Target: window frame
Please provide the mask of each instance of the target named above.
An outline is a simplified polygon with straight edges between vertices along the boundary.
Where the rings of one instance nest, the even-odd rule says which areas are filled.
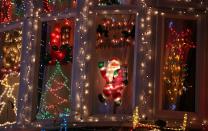
[[[22,90],[21,85],[21,77],[22,73],[21,70],[22,60],[23,62],[22,55],[22,50],[24,42],[24,38],[23,27],[23,22],[21,21],[14,23],[9,23],[9,24],[5,26],[5,24],[0,24],[0,33],[1,33],[13,30],[14,29],[18,29],[22,30],[22,39],[21,48],[21,52],[20,56],[21,55],[20,63],[20,67],[19,74],[20,72],[19,77],[19,87],[17,95],[18,94],[16,101],[17,115],[15,119],[16,119],[16,124],[18,121],[18,115],[20,111],[18,109],[20,105],[19,102],[20,104],[20,100],[19,100],[21,97],[20,98],[21,94],[21,88]],[[0,125],[0,129],[3,128],[5,127],[3,126],[2,128]],[[5,126],[9,126],[11,125],[7,125]],[[14,123],[13,125],[15,125]]]
[[[36,40],[36,46],[37,50],[35,54],[37,59],[35,62],[35,67],[34,72],[39,72],[34,75],[35,80],[33,83],[34,87],[33,96],[33,100],[32,105],[33,107],[37,107],[38,103],[37,97],[38,93],[37,88],[40,88],[38,84],[39,84],[39,79],[37,79],[39,75],[40,59],[41,47],[39,43],[41,43],[42,23],[44,22],[57,21],[67,19],[72,19],[74,24],[73,23],[74,32],[72,32],[74,38],[73,39],[73,45],[72,54],[73,58],[77,57],[75,52],[77,52],[77,46],[79,46],[75,43],[77,43],[78,36],[76,30],[75,30],[78,23],[76,20],[76,12],[71,12],[69,16],[69,14],[65,14],[58,16],[54,15],[49,17],[50,16],[42,16],[38,22],[39,27],[40,27],[37,31],[37,36],[35,37],[39,38]],[[76,59],[72,59],[72,65],[71,72],[68,85],[70,87],[71,93],[70,91],[71,99],[70,108],[72,111],[74,106],[73,103],[74,103],[73,98],[74,93],[73,92],[74,88],[73,84],[75,73],[75,66]],[[34,109],[31,116],[32,120],[33,123],[47,125],[50,123],[51,124],[53,124],[54,120],[55,119],[37,120],[36,117],[37,113],[39,109],[33,108]],[[73,116],[69,116],[70,119]],[[60,120],[60,118],[57,119]],[[48,33],[50,33],[49,31]],[[41,83],[43,84],[45,83]],[[41,85],[43,86],[45,85]],[[42,89],[44,89],[43,87]]]
[[[155,58],[155,79],[154,77],[155,83],[155,88],[154,105],[155,109],[154,114],[155,112],[155,117],[159,119],[172,120],[172,121],[177,120],[183,120],[183,116],[186,112],[188,115],[189,119],[192,123],[191,127],[198,127],[200,126],[201,116],[203,116],[204,112],[207,112],[204,109],[204,105],[200,102],[205,100],[204,96],[199,95],[204,93],[206,91],[205,86],[205,81],[203,78],[204,74],[205,76],[205,71],[203,70],[206,70],[205,66],[205,61],[203,61],[203,60],[205,56],[205,50],[206,44],[203,39],[203,33],[199,31],[203,29],[203,25],[202,20],[205,16],[200,16],[196,17],[195,15],[179,15],[172,13],[173,14],[167,13],[164,14],[166,15],[160,16],[158,15],[156,19],[156,37]],[[164,52],[164,44],[165,46],[164,38],[164,34],[165,26],[164,28],[165,18],[173,18],[185,20],[195,20],[197,25],[196,52],[196,67],[195,82],[196,80],[195,87],[195,112],[176,111],[166,110],[162,109],[162,73],[164,60],[163,56]],[[158,33],[157,32],[161,31],[162,28],[162,34]]]
[[[138,92],[138,89],[136,89],[138,85],[136,79],[137,79],[138,67],[138,55],[139,51],[138,50],[138,46],[140,43],[138,35],[140,36],[141,35],[139,31],[138,31],[140,28],[138,24],[141,18],[140,14],[139,16],[137,10],[127,10],[122,8],[119,12],[114,9],[114,7],[111,8],[111,9],[107,7],[104,7],[100,8],[95,8],[94,10],[94,14],[91,14],[90,16],[90,20],[94,22],[97,16],[102,15],[126,15],[130,14],[135,16],[135,36],[133,45],[135,46],[134,49],[134,57],[133,62],[132,85],[132,96],[133,94],[131,101],[132,99],[132,111],[136,105],[137,100],[136,100]],[[89,91],[90,89],[90,92],[87,98],[84,98],[88,100],[84,103],[86,104],[88,109],[89,109],[89,113],[85,118],[89,120],[89,121],[94,120],[99,120],[99,124],[102,124],[104,121],[107,125],[107,123],[111,125],[116,125],[116,122],[120,122],[121,125],[129,125],[129,123],[126,123],[130,121],[132,116],[127,114],[94,114],[92,109],[93,105],[92,104],[93,98],[91,95],[94,91],[95,86],[90,86]],[[94,55],[93,51],[94,52],[96,48],[95,44],[96,42],[96,24],[94,24],[90,26],[89,29],[94,29],[89,31],[89,34],[95,34],[90,37],[89,36],[90,47],[87,48],[91,48],[91,54],[92,58]],[[93,75],[92,70],[94,70],[89,68],[86,74],[88,75],[86,76],[91,76]],[[87,64],[92,65],[95,63],[94,59]],[[92,79],[90,79],[90,85],[93,84]],[[96,123],[90,123],[93,125]]]

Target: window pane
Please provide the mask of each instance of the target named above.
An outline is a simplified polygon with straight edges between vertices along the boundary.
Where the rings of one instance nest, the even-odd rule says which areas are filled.
[[[134,1],[132,0],[97,0],[97,5],[100,6],[105,6],[118,5],[129,5],[134,4]]]
[[[39,8],[42,13],[55,13],[67,11],[69,9],[76,8],[77,4],[77,0],[34,0],[34,3],[35,7]]]
[[[197,24],[195,20],[189,20],[177,19],[165,18],[165,42],[164,53],[163,84],[163,109],[182,111],[186,111],[195,112],[195,82],[196,60],[196,41],[197,35],[196,24]]]
[[[19,91],[19,78],[20,72],[19,74],[20,66],[20,61],[22,41],[22,31],[18,29],[13,29],[15,30],[8,31],[1,33],[0,34],[0,66],[1,70],[0,81],[0,125],[15,123],[16,119],[17,111],[18,89]]]
[[[70,109],[70,96],[71,94],[70,81],[72,69],[72,50],[74,38],[73,34],[74,30],[74,21],[70,19],[64,19],[66,20],[51,21],[47,22],[43,22],[42,27],[42,32],[41,53],[40,57],[39,78],[39,95],[38,93],[39,108],[37,116],[36,115],[37,119],[46,119],[59,117],[60,113],[65,113],[69,115]]]
[[[132,106],[132,98],[133,94],[132,89],[132,84],[134,51],[134,47],[133,42],[134,44],[135,26],[135,15],[109,15],[107,16],[100,16],[96,18],[97,25],[96,26],[97,30],[96,31],[96,50],[94,55],[95,59],[95,62],[93,66],[94,72],[94,99],[93,103],[94,109],[93,113],[98,114],[130,114]]]
[[[1,0],[0,3],[0,23],[6,23],[11,21],[15,21],[15,20],[20,18],[24,16],[25,6],[25,2],[24,4],[23,0]]]

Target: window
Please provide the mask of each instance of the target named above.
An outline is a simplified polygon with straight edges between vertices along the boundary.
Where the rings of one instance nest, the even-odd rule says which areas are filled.
[[[166,6],[171,7],[185,7],[187,8],[191,6],[193,7],[200,8],[198,7],[203,8],[205,9],[205,8],[208,3],[207,1],[195,0],[190,1],[184,0],[157,0],[158,5],[168,7]]]
[[[35,6],[40,8],[42,10],[39,10],[43,13],[49,13],[56,14],[58,12],[67,12],[68,9],[71,9],[76,8],[77,4],[77,0],[35,0],[34,5],[35,3]]]
[[[18,90],[19,92],[20,70],[21,51],[22,41],[22,31],[19,29],[14,29],[12,30],[0,33],[0,61],[0,67],[1,71],[0,80],[0,126],[5,125],[13,124],[16,122],[17,110]]]
[[[7,23],[11,21],[15,20],[24,16],[25,11],[24,9],[25,5],[24,1],[20,0],[1,0],[0,3],[0,23]]]
[[[164,46],[164,53],[163,72],[162,70],[163,76],[162,84],[163,92],[163,109],[169,110],[195,112],[195,99],[196,89],[195,85],[196,63],[196,51],[197,47],[196,42],[197,34],[196,25],[197,25],[195,20],[189,20],[170,18],[165,18],[165,32],[167,32],[164,37],[165,41]]]
[[[70,78],[71,80],[72,64],[72,53],[74,38],[73,31],[74,33],[74,21],[71,19],[63,19],[65,20],[51,21],[43,22],[42,25],[41,52],[40,56],[39,79],[38,97],[39,105],[38,103],[39,108],[36,117],[38,119],[46,119],[55,118],[59,117],[62,113],[69,114],[70,112],[70,106],[71,102],[70,98],[71,94],[71,84]]]
[[[162,32],[157,34],[156,54],[155,73],[155,82],[156,86],[155,95],[155,112],[156,112],[155,116],[161,119],[181,119],[186,111],[190,117],[198,119],[200,114],[199,110],[201,110],[202,106],[200,103],[201,98],[197,97],[201,91],[202,89],[199,83],[204,81],[198,76],[203,75],[202,69],[198,63],[204,62],[200,59],[204,57],[204,54],[199,52],[203,49],[204,45],[201,38],[203,36],[199,32],[200,24],[200,16],[198,19],[194,16],[177,16],[173,14],[166,14],[163,16],[158,16],[158,21],[157,30],[162,30]]]
[[[98,0],[96,1],[98,6],[106,6],[119,5],[129,5],[134,4],[136,3],[132,0]]]
[[[133,74],[134,52],[135,25],[135,15],[101,15],[96,17],[95,22],[96,20],[96,41],[94,45],[95,49],[93,52],[93,72],[92,83],[94,92],[93,93],[93,112],[95,115],[100,114],[131,114],[132,109],[133,90],[132,85],[133,87]]]

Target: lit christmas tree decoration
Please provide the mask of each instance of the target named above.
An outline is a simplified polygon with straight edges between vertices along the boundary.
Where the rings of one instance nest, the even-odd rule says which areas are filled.
[[[36,117],[38,119],[46,119],[55,118],[59,117],[60,113],[68,113],[71,111],[69,110],[70,104],[70,98],[71,93],[70,89],[68,85],[69,84],[69,80],[62,72],[60,63],[57,60],[55,70],[52,75],[47,82],[45,86],[46,90],[42,93],[40,106],[39,111]],[[63,98],[60,93],[61,92],[67,92],[68,94],[66,98]]]
[[[168,52],[166,60],[165,58],[165,63],[164,67],[163,74],[164,87],[166,88],[167,92],[166,92],[169,97],[168,96],[168,100],[172,110],[175,110],[176,106],[175,104],[176,104],[178,96],[181,96],[183,92],[187,87],[184,86],[184,82],[185,78],[188,74],[187,73],[186,56],[186,52],[190,50],[188,49],[195,48],[195,46],[191,39],[191,30],[187,29],[184,31],[178,33],[172,28],[170,28],[170,33],[168,39],[167,46],[166,44],[167,54]]]

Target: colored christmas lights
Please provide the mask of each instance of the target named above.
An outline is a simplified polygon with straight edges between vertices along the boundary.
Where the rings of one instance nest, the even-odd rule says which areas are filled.
[[[112,58],[114,59],[107,61],[109,62],[99,62],[98,65],[101,74],[104,79],[105,79],[106,83],[103,89],[103,93],[99,95],[99,98],[101,102],[105,102],[106,100],[107,99],[112,97],[112,98],[117,105],[121,105],[122,100],[122,96],[124,88],[126,87],[128,82],[127,73],[127,67],[122,65],[118,59]]]
[[[132,116],[133,120],[133,129],[135,129],[136,128],[138,123],[139,123],[139,108],[137,107],[135,107],[133,114],[133,118]]]
[[[99,24],[97,27],[97,41],[96,48],[102,48],[111,47],[113,48],[127,46],[131,45],[135,35],[135,27],[134,20],[124,21],[114,21],[111,19],[103,19],[102,22],[102,24]]]
[[[20,30],[13,30],[11,31],[2,33],[2,58],[1,77],[1,81],[0,79],[1,86],[3,89],[3,91],[0,96],[0,115],[3,119],[3,116],[8,115],[8,110],[11,116],[13,111],[14,116],[17,116],[17,92],[19,85],[19,68],[21,53],[22,33],[22,31]],[[15,118],[8,118],[8,121],[2,123],[2,121],[0,121],[0,126],[12,125],[12,124],[16,123],[16,122]]]
[[[165,87],[167,91],[166,94],[169,96],[168,99],[170,105],[175,105],[177,101],[178,96],[182,95],[184,88],[188,88],[184,85],[185,78],[188,74],[187,73],[186,56],[186,52],[190,49],[195,47],[191,39],[191,31],[188,29],[179,33],[177,32],[172,28],[170,28],[170,32],[168,40],[166,47],[167,53],[167,57],[165,61],[164,70],[163,72],[164,76],[163,75],[164,87]]]
[[[15,7],[14,6],[15,9],[15,14],[18,16],[23,16],[25,11],[25,1],[23,0],[13,0],[12,2],[14,3],[12,3]]]
[[[2,103],[2,99],[3,99],[9,98],[7,99],[12,99],[12,101],[14,108],[14,112],[16,116],[17,114],[16,99],[14,95],[13,97],[13,93],[14,89],[18,87],[19,85],[19,83],[15,83],[10,85],[11,82],[13,78],[17,78],[19,81],[19,73],[13,73],[6,75],[3,80],[0,81],[2,86],[5,88],[4,92],[1,94],[0,99],[1,104],[0,105],[1,105],[0,112],[0,116],[6,104],[9,104],[3,101]],[[5,98],[5,95],[7,97]]]
[[[178,127],[166,127],[166,122],[165,125],[163,123],[161,126],[154,124],[144,124],[140,122],[139,113],[139,108],[137,107],[135,107],[134,112],[132,117],[133,119],[133,129],[141,128],[146,129],[150,129],[148,130],[153,129],[154,131],[157,130],[163,130],[178,131],[185,131],[187,126],[187,121],[188,117],[186,113],[185,113],[183,118],[183,122],[181,126],[177,128]]]
[[[52,11],[52,6],[51,8],[49,1],[51,0],[43,0],[43,8],[44,12],[48,12],[47,13]]]
[[[147,52],[148,59],[151,60],[151,54],[150,56],[149,51],[143,50],[142,51],[143,47],[145,47],[149,45],[144,43],[147,42],[149,40],[148,37],[144,36],[146,37],[141,37],[144,38],[142,43],[143,44],[145,45],[139,50],[145,53],[143,54],[146,54]],[[162,11],[158,11],[156,8],[154,12],[151,13],[154,13],[156,15],[164,15],[164,12]],[[197,16],[202,16],[200,15],[204,12],[199,12],[193,8],[194,12],[192,12],[193,14]],[[179,15],[181,11],[182,12],[185,14],[189,14],[189,9],[186,10],[178,11],[177,12]],[[25,106],[26,108],[25,109],[30,111],[31,110],[30,106],[26,105]],[[84,83],[81,87],[81,89],[83,85],[89,85],[87,83],[88,81],[86,80],[82,83]],[[150,75],[148,74],[143,74],[143,78],[145,78]],[[91,92],[87,89],[89,88],[83,87],[84,88],[84,92],[86,91]],[[25,117],[23,117],[23,119],[28,120],[29,116],[25,116]],[[81,28],[78,30],[84,34],[84,32],[82,28]],[[25,71],[29,74],[33,71],[31,70],[27,70],[29,71]],[[83,53],[82,57],[83,56],[84,58],[87,54],[88,53]],[[30,124],[37,126],[39,126],[39,124],[37,124],[37,125],[30,122]],[[173,7],[172,6],[171,10],[175,10],[177,8]],[[145,72],[146,69],[141,69],[141,72]],[[81,14],[83,13],[87,14],[85,10],[81,12]],[[145,28],[144,35],[146,35],[146,29],[149,30],[147,29],[149,28]],[[143,2],[145,6],[146,4],[146,0],[142,1]],[[23,115],[24,116],[25,112],[21,113],[20,113],[22,117]],[[146,86],[149,87],[148,84],[150,82],[147,82]],[[83,106],[86,106],[85,102],[84,104],[80,104]],[[146,23],[145,23],[146,21],[143,23],[148,26],[150,26]],[[84,71],[80,74],[85,75]],[[143,6],[141,6],[141,8],[143,7],[147,8],[149,7]],[[85,24],[81,24],[81,26],[86,26]],[[29,51],[32,49],[28,48],[27,51]],[[29,87],[32,85],[30,84],[29,86],[29,83],[27,87]],[[148,95],[149,88],[148,87],[147,93]],[[84,60],[80,61],[83,62],[87,62]],[[26,83],[31,82],[27,80]],[[96,117],[95,119],[92,119],[96,121],[97,121]],[[145,102],[147,101],[143,99],[144,103]],[[145,60],[141,62],[146,62],[146,60]],[[83,101],[84,100],[80,100],[81,102],[82,103]],[[87,4],[84,7],[84,8],[89,6],[86,6]],[[3,25],[6,27],[7,27],[7,25]],[[86,111],[88,109],[85,109],[85,113]],[[206,10],[204,10],[205,12],[206,14]],[[149,19],[148,15],[147,18],[148,19]],[[22,101],[26,101],[28,100],[24,100]],[[25,96],[28,94],[23,95]],[[57,18],[56,15],[55,18]],[[144,19],[146,19],[145,16]],[[78,20],[80,20],[79,17]],[[86,49],[83,50],[86,51]],[[81,57],[77,58],[80,59],[80,58]],[[31,16],[33,17],[32,14]],[[31,33],[33,32],[28,32]],[[83,36],[85,35],[80,35]],[[80,66],[81,68],[81,63]],[[140,7],[139,5],[138,7]],[[37,17],[39,17],[38,15]],[[150,49],[149,47],[148,49]],[[26,79],[25,77],[24,79]],[[79,84],[78,86],[80,86]],[[150,18],[151,20],[151,17]],[[83,112],[84,114],[84,111]]]
[[[68,126],[69,116],[70,110],[65,110],[63,114],[62,112],[59,116],[60,117],[62,121],[60,127],[60,131],[65,130],[63,131],[67,131]]]
[[[12,4],[11,0],[1,0],[0,3],[0,23],[5,23],[11,21],[12,17]]]
[[[70,31],[71,33],[70,21],[66,20],[65,21],[63,25],[56,25],[54,29],[51,33],[50,46],[50,53],[46,55],[46,63],[49,64],[55,64],[57,60],[61,63],[65,64],[71,62],[72,60],[72,55],[71,50],[72,52],[72,46],[70,44]]]
[[[67,77],[62,72],[60,63],[57,60],[55,70],[52,75],[49,79],[46,84],[46,88],[44,92],[42,93],[40,107],[39,111],[36,117],[38,119],[44,119],[57,118],[60,114],[61,113],[69,113],[70,101],[70,88],[68,87],[69,81]],[[63,93],[63,90],[67,90],[68,95],[67,98],[64,98],[60,96],[60,92],[62,91]],[[52,101],[47,101],[51,99],[46,98],[49,97],[54,100]],[[57,81],[58,77],[60,80],[60,76],[62,80]]]
[[[2,65],[1,71],[3,74],[7,74],[12,72],[13,71],[17,71],[19,70],[21,55],[21,49],[22,35],[22,31],[20,30],[16,30],[9,32],[5,32],[3,35],[3,56],[2,61],[3,67]]]
[[[43,6],[43,11],[47,13],[51,13],[51,12],[56,10],[58,9],[62,10],[62,9],[70,7],[71,8],[75,8],[77,4],[77,0],[42,0],[43,5],[42,8]]]
[[[3,92],[0,96],[0,116],[2,117],[8,113],[8,109],[12,110],[10,112],[10,116],[13,111],[14,116],[18,115],[17,114],[17,106],[16,101],[17,103],[16,95],[17,95],[14,91],[18,89],[15,89],[19,87],[19,73],[17,72],[14,73],[11,73],[6,75],[0,82],[1,86],[4,88]],[[8,124],[9,125],[16,122],[17,121],[13,118],[8,118],[8,121],[7,121],[3,123],[0,122],[1,123],[0,126],[4,126]],[[8,108],[9,105],[12,105],[12,108]],[[15,121],[11,121],[11,119],[13,120]]]
[[[23,0],[1,0],[0,3],[0,23],[8,23],[12,21],[13,20],[18,19],[18,18],[23,16],[25,11],[25,1]]]

